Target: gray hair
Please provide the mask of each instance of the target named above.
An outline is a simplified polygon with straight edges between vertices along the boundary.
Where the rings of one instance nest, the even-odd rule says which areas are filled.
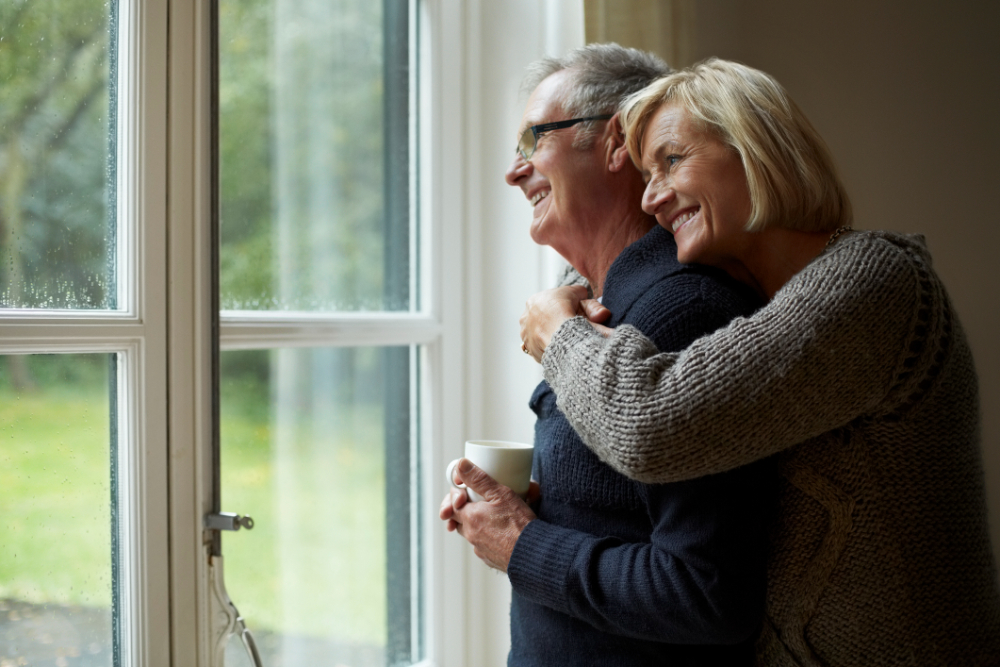
[[[546,78],[562,70],[572,70],[574,74],[573,86],[561,103],[563,109],[571,118],[616,113],[624,98],[644,88],[653,81],[671,73],[671,68],[660,58],[654,54],[614,43],[588,45],[572,50],[561,58],[550,57],[542,59],[528,66],[522,85],[522,93],[526,98]],[[574,143],[579,148],[585,148],[595,135],[592,121],[580,125]]]

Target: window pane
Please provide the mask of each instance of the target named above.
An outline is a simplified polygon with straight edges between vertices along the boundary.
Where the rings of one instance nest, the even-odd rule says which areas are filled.
[[[411,529],[411,494],[415,477],[411,464],[411,348],[284,349],[265,352],[227,352],[222,355],[221,429],[222,433],[222,502],[225,510],[253,516],[254,530],[224,534],[227,589],[254,634],[265,664],[304,667],[406,664],[415,658],[411,644],[415,582],[410,577],[416,532]]]
[[[223,310],[402,311],[411,309],[411,239],[409,213],[409,83],[407,2],[358,0],[220,0],[220,72],[219,97],[221,210],[221,302]]]
[[[109,369],[110,355],[86,355],[0,356],[0,421],[4,426],[0,447],[0,665],[113,665],[112,597],[113,593],[112,492]]]
[[[115,3],[99,0],[0,1],[0,139],[0,308],[116,309],[113,137],[114,128],[109,81],[113,36],[111,28]]]

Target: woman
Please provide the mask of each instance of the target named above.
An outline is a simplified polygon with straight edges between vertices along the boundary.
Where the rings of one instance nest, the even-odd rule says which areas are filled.
[[[622,113],[630,154],[647,181],[642,207],[675,236],[680,261],[715,265],[754,289],[769,302],[763,309],[693,343],[681,353],[659,353],[639,332],[627,326],[609,330],[575,316],[585,296],[578,287],[553,290],[532,297],[521,320],[524,344],[539,361],[566,417],[600,458],[625,475],[649,483],[679,481],[717,473],[776,455],[782,475],[778,524],[771,537],[766,628],[757,646],[758,665],[1000,665],[1000,599],[988,535],[979,445],[977,380],[970,351],[954,311],[920,237],[850,230],[851,209],[825,147],[801,112],[771,76],[738,64],[714,59],[657,81],[628,100]]]

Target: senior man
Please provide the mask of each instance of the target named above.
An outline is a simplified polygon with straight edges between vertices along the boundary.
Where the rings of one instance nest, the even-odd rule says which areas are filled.
[[[507,573],[512,586],[510,666],[649,665],[752,665],[753,643],[761,624],[765,585],[765,536],[774,476],[768,461],[713,477],[660,485],[640,484],[614,471],[586,448],[558,408],[556,395],[543,380],[528,403],[537,416],[533,478],[539,483],[530,506],[465,459],[459,464],[456,477],[481,494],[485,501],[469,503],[464,492],[444,499],[439,517],[468,540],[485,563]],[[585,284],[613,315],[608,325],[630,324],[642,330],[662,351],[677,351],[736,317],[749,315],[761,304],[751,291],[719,270],[678,263],[673,237],[640,209],[645,180],[630,161],[616,111],[622,99],[670,71],[654,55],[610,44],[583,47],[560,59],[546,59],[530,66],[524,88],[531,91],[519,129],[516,155],[506,174],[507,183],[522,190],[533,209],[530,231],[533,241],[554,247],[575,270],[569,277]]]

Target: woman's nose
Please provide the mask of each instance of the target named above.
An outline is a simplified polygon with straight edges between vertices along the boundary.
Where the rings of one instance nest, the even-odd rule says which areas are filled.
[[[650,181],[646,186],[642,200],[642,209],[646,214],[655,216],[663,206],[673,198],[673,190],[655,181]]]
[[[516,152],[514,157],[506,172],[505,179],[508,185],[514,186],[518,185],[518,181],[532,173],[533,167],[530,162],[523,159],[519,152]]]

